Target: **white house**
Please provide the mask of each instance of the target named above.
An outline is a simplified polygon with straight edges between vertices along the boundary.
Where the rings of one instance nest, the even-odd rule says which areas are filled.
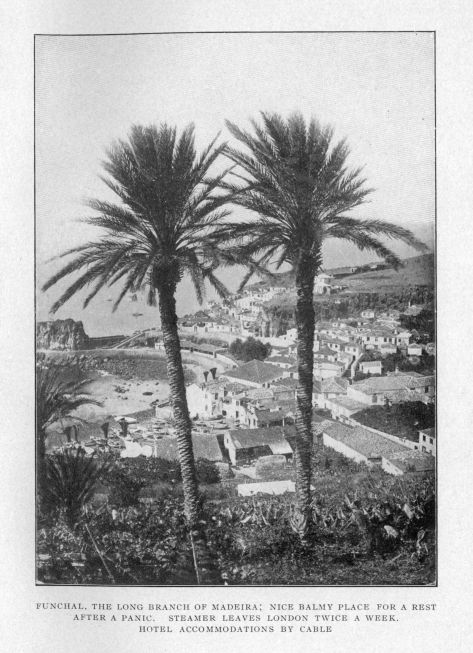
[[[336,362],[338,358],[339,353],[323,344],[319,341],[314,341],[314,360],[321,361],[325,361]],[[318,346],[316,350],[315,348],[316,342]]]
[[[396,331],[395,334],[395,344],[400,347],[406,347],[409,343],[411,337],[411,333],[408,331]]]
[[[390,330],[386,329],[369,329],[361,334],[361,340],[364,346],[371,349],[379,347],[381,345],[389,343],[396,344],[396,338],[395,333]]]
[[[413,344],[409,344],[407,348],[407,352],[408,356],[421,356],[423,350],[422,345],[415,343],[411,343]]]
[[[363,361],[359,363],[359,369],[363,374],[380,375],[382,374],[382,363],[379,359],[375,361]]]
[[[347,392],[348,380],[341,378],[329,378],[324,380],[314,379],[313,390],[313,405],[324,409],[328,408],[327,402],[331,399],[341,396],[345,396]]]
[[[314,282],[314,290],[316,294],[331,294],[331,286],[333,278],[330,274],[322,273],[315,277]]]
[[[361,355],[363,351],[363,347],[359,344],[352,342],[347,342],[344,347],[344,351],[352,355],[352,357],[357,358]]]
[[[429,453],[435,457],[436,455],[436,431],[434,427],[430,428],[419,430],[419,449],[424,452]]]
[[[346,346],[346,342],[337,338],[326,338],[324,337],[322,341],[323,345],[334,351],[344,351]]]
[[[242,384],[231,383],[224,378],[221,378],[210,382],[201,384],[193,383],[186,387],[186,393],[190,417],[208,418],[215,415],[222,414],[223,404],[224,400],[237,396],[242,395],[245,388]]]
[[[296,362],[296,358],[289,356],[284,356],[276,354],[271,356],[266,359],[266,363],[277,366],[283,369],[287,369],[293,366]]]
[[[205,383],[201,384],[193,383],[186,387],[186,394],[190,417],[193,418],[197,417],[202,418],[206,418],[220,413],[220,401],[224,395],[225,380],[219,380],[209,384]]]
[[[341,377],[346,368],[344,363],[338,361],[334,362],[319,360],[314,359],[314,363],[313,374],[315,379],[321,380],[328,379],[334,377]]]

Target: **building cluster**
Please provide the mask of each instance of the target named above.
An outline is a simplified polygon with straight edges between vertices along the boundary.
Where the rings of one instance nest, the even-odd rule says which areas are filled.
[[[293,454],[295,436],[296,392],[298,376],[296,361],[297,337],[296,328],[291,328],[277,338],[263,338],[257,329],[264,303],[275,299],[285,290],[279,287],[264,288],[257,286],[221,303],[211,302],[206,309],[179,319],[179,326],[183,348],[225,360],[227,369],[218,376],[214,367],[195,382],[187,385],[187,398],[191,418],[197,423],[201,420],[219,420],[219,444],[222,455],[233,465],[246,465],[268,456],[289,460]],[[402,328],[399,311],[389,310],[383,312],[367,309],[350,318],[317,322],[315,331],[313,405],[315,410],[326,411],[321,423],[315,429],[320,441],[356,461],[379,467],[392,474],[432,469],[435,453],[435,429],[420,430],[418,442],[407,441],[386,433],[360,426],[353,418],[354,414],[366,408],[413,401],[427,403],[435,401],[435,378],[415,372],[386,371],[385,366],[387,356],[398,353],[413,363],[425,352],[431,355],[435,353],[435,343],[424,345],[416,343],[416,334]],[[243,364],[230,358],[222,346],[186,340],[191,334],[211,339],[227,333],[229,342],[238,337],[257,336],[272,345],[272,354],[263,362],[255,360]],[[342,268],[318,276],[315,287],[315,293],[326,294],[337,292],[337,279],[355,270]],[[413,314],[423,307],[413,307]]]
[[[201,310],[191,315],[186,315],[179,319],[179,327],[183,334],[191,334],[197,336],[204,336],[211,333],[214,337],[224,335],[238,337],[263,336],[262,329],[262,316],[265,304],[284,292],[284,287],[259,288],[257,285],[222,302],[210,301],[205,311]]]
[[[252,336],[262,338],[280,345],[294,343],[296,338],[296,330],[292,328],[278,339],[265,335],[265,307],[269,302],[273,302],[279,298],[283,300],[287,288],[280,286],[267,286],[254,285],[222,302],[214,301],[209,302],[206,310],[200,310],[193,314],[186,315],[179,319],[179,327],[183,334],[191,334],[197,336],[204,336],[208,334],[215,336],[222,335],[231,335],[244,338]],[[315,279],[314,290],[315,294],[328,295],[341,291],[344,287],[338,283],[334,275],[326,273],[320,273]]]

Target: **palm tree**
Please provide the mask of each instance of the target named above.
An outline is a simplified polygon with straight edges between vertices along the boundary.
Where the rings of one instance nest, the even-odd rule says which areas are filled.
[[[257,267],[275,261],[277,269],[285,262],[292,267],[295,275],[298,373],[299,379],[296,416],[297,440],[295,456],[299,513],[299,529],[304,539],[310,531],[310,480],[311,476],[313,355],[315,317],[313,300],[314,280],[322,265],[322,243],[329,238],[341,239],[354,244],[361,250],[372,251],[397,269],[401,264],[400,258],[379,239],[384,237],[398,239],[422,251],[426,247],[407,229],[379,220],[357,219],[348,214],[362,204],[370,192],[359,168],[350,170],[347,163],[349,149],[345,141],[333,143],[333,130],[329,127],[321,127],[313,118],[307,125],[300,114],[293,114],[286,120],[277,114],[261,113],[262,124],[251,121],[253,132],[248,132],[227,121],[227,126],[232,135],[246,149],[226,148],[226,155],[241,171],[232,173],[235,181],[224,186],[233,194],[232,203],[258,214],[256,220],[227,225],[227,239],[241,238],[231,250],[237,261],[243,254],[253,260],[242,286],[246,283]]]
[[[92,379],[80,379],[73,372],[66,378],[64,367],[57,364],[47,364],[44,360],[38,362],[36,380],[36,412],[37,446],[38,479],[40,484],[44,481],[43,477],[46,448],[46,429],[53,423],[69,417],[73,411],[84,405],[94,405],[101,406],[100,402],[91,396],[87,389]]]
[[[108,151],[103,166],[108,176],[102,179],[118,198],[119,204],[94,199],[87,204],[98,214],[85,221],[102,229],[104,233],[94,241],[67,251],[62,256],[75,255],[72,260],[46,282],[42,290],[46,290],[68,275],[83,271],[52,306],[53,313],[75,294],[92,283],[92,287],[84,302],[84,308],[104,286],[111,286],[121,280],[123,285],[113,307],[114,311],[126,294],[145,290],[148,304],[154,306],[158,297],[171,400],[173,406],[184,494],[184,510],[190,525],[196,525],[199,515],[200,505],[191,434],[191,421],[189,416],[177,323],[175,294],[177,286],[185,274],[189,275],[194,285],[199,303],[203,299],[204,281],[208,280],[221,297],[228,292],[214,274],[220,258],[216,249],[220,220],[228,214],[222,207],[226,200],[218,190],[227,170],[215,177],[208,177],[209,169],[223,150],[223,145],[215,147],[216,138],[199,157],[194,147],[194,129],[192,125],[187,127],[178,139],[175,129],[163,124],[158,128],[154,126],[132,126],[128,141],[118,140]]]

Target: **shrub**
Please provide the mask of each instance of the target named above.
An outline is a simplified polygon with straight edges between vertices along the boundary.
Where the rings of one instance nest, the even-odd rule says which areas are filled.
[[[87,456],[82,448],[68,448],[48,457],[46,462],[45,481],[41,494],[41,507],[46,514],[59,513],[68,525],[72,527],[79,521],[84,506],[92,499],[97,483],[109,469],[111,461],[107,458],[100,461],[93,457]]]
[[[198,482],[204,484],[214,484],[220,482],[220,476],[217,467],[214,462],[204,459],[199,459],[196,463],[196,470]]]
[[[123,507],[136,506],[139,501],[139,496],[140,492],[145,485],[144,481],[137,478],[132,475],[123,467],[115,465],[113,469],[109,472],[104,480],[104,484],[110,489],[109,500],[112,506]]]
[[[271,345],[262,342],[252,337],[248,337],[245,341],[238,339],[232,342],[229,348],[229,353],[239,360],[246,362],[256,359],[257,360],[263,360],[269,356],[271,352]]]
[[[110,489],[110,502],[119,506],[132,506],[138,503],[140,492],[146,487],[160,488],[158,494],[163,495],[163,484],[177,484],[181,482],[181,474],[179,461],[159,458],[150,458],[138,457],[136,458],[119,460],[113,468],[106,475],[104,482]],[[218,469],[214,462],[203,459],[199,459],[196,463],[196,469],[198,482],[204,484],[214,484],[220,481]],[[152,497],[157,493],[152,492]]]

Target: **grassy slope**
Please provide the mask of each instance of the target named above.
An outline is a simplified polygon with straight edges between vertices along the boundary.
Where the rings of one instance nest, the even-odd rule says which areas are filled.
[[[343,278],[341,284],[347,287],[348,292],[387,292],[415,285],[428,286],[434,286],[434,258],[433,254],[428,254],[406,259],[405,260],[405,266],[397,271],[390,269],[362,273]]]
[[[388,269],[356,274],[340,278],[336,283],[347,287],[344,291],[331,296],[323,295],[314,295],[314,301],[323,303],[335,299],[340,299],[356,293],[385,293],[394,292],[417,285],[434,287],[434,257],[432,253],[421,256],[405,259],[405,266],[399,270]],[[283,297],[279,296],[266,304],[269,308],[283,305],[287,308],[294,308],[296,299],[293,281],[293,276],[289,273],[282,273],[276,282],[272,282],[288,288]],[[272,284],[268,282],[261,282],[257,287],[264,287]]]

